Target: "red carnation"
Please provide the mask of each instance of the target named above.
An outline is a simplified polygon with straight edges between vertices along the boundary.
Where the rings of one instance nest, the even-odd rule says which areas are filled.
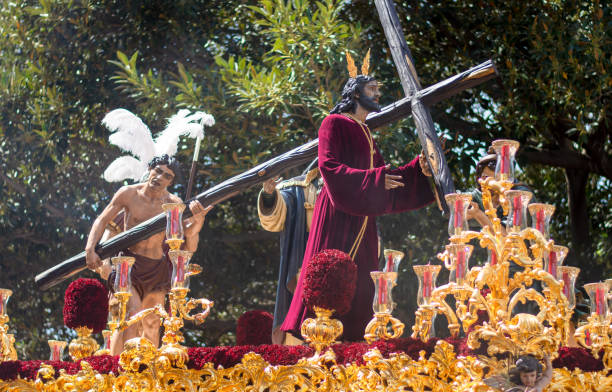
[[[269,312],[255,310],[246,312],[237,320],[236,335],[236,345],[251,345],[272,344],[271,340],[273,317]]]
[[[108,292],[105,286],[99,281],[95,279],[85,279],[81,278],[74,281],[69,285],[65,293],[65,302],[63,310],[64,322],[67,327],[75,329],[79,327],[87,327],[93,330],[93,333],[101,332],[106,327],[108,315]]]
[[[318,253],[311,259],[304,272],[304,300],[305,304],[309,309],[315,306],[331,310],[335,310],[336,315],[343,315],[349,311],[356,287],[357,273],[357,267],[347,253],[333,249],[327,249]]]

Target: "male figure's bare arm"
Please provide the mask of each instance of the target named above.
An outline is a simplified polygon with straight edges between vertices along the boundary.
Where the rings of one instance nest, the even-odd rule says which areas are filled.
[[[123,208],[127,206],[127,200],[132,190],[128,187],[122,187],[116,192],[108,206],[103,211],[96,219],[93,224],[89,234],[85,250],[87,267],[93,270],[101,266],[101,260],[95,251],[96,246],[102,236],[107,225]]]
[[[199,233],[205,221],[206,214],[212,209],[212,205],[204,207],[196,200],[190,202],[189,207],[193,215],[191,218],[185,220],[185,249],[191,252],[195,252],[197,249],[199,241]]]

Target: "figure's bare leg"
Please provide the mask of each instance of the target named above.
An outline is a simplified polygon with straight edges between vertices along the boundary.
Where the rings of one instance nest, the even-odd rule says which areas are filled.
[[[139,322],[122,331],[116,331],[111,337],[111,348],[110,346],[111,355],[120,355],[124,348],[125,341],[138,336],[138,330]],[[132,289],[130,298],[127,305],[126,321],[131,316],[142,310],[142,302],[138,293]]]
[[[160,317],[155,314],[150,314],[142,320],[143,332],[143,336],[149,340],[158,347],[160,342]],[[152,308],[158,305],[163,305],[164,303],[166,292],[153,292],[145,295],[142,302],[142,309]]]

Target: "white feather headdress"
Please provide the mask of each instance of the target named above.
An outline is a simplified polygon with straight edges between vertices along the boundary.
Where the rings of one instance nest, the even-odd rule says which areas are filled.
[[[156,136],[154,141],[149,129],[138,116],[125,109],[117,109],[108,113],[101,122],[112,132],[109,138],[110,143],[133,155],[127,155],[117,158],[108,166],[103,175],[104,179],[109,182],[118,182],[130,179],[139,182],[148,170],[148,163],[153,157],[165,154],[172,156],[177,152],[180,137],[187,135],[188,137],[201,140],[204,136],[204,126],[213,126],[215,122],[213,115],[203,112],[196,112],[192,114],[189,110],[183,109],[169,119],[166,128]]]

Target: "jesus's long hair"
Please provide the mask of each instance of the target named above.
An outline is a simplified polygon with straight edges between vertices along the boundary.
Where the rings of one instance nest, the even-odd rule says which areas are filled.
[[[334,107],[330,112],[330,114],[338,114],[346,112],[350,112],[354,113],[357,107],[357,99],[355,96],[357,93],[362,94],[362,90],[366,83],[376,80],[371,76],[358,75],[356,78],[349,78],[344,87],[342,93],[342,99]]]

